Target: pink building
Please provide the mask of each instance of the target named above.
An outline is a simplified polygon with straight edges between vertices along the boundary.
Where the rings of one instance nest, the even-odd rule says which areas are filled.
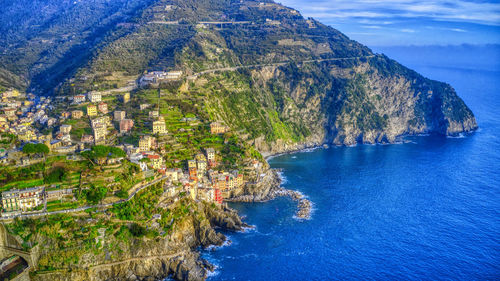
[[[108,106],[107,104],[103,102],[104,103],[100,103],[98,106],[98,110],[104,114],[107,114],[108,112]]]
[[[124,119],[120,121],[120,133],[126,133],[130,131],[133,127],[134,123],[134,121],[130,119]]]

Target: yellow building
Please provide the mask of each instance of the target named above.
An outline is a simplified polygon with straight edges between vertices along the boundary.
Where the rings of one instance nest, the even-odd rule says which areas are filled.
[[[96,116],[97,114],[97,107],[94,105],[88,105],[87,110],[87,115],[90,116]]]
[[[83,111],[79,110],[73,110],[71,113],[72,118],[75,119],[79,119],[83,117]]]
[[[197,190],[198,190],[196,182],[193,186],[191,186],[190,190],[190,194],[193,200],[196,200],[197,194]]]
[[[227,132],[228,131],[228,127],[219,122],[212,122],[210,125],[210,129],[212,134],[222,134]]]
[[[21,141],[27,142],[32,140],[36,140],[37,138],[33,131],[28,129],[23,131],[17,135],[18,139]]]
[[[128,93],[125,93],[122,95],[122,99],[123,103],[128,103],[130,100],[130,93],[126,92]]]
[[[238,176],[236,178],[236,183],[238,187],[241,187],[244,183],[244,179],[242,174],[238,174]]]
[[[197,161],[205,161],[207,160],[205,156],[206,155],[204,155],[200,153],[196,155],[195,158]]]
[[[150,158],[152,165],[153,169],[161,169],[163,165],[163,158],[161,156],[157,155],[152,155],[148,158]]]
[[[236,181],[234,177],[235,176],[229,175],[227,178],[227,187],[230,191],[231,190],[235,187]]]
[[[146,152],[151,150],[153,146],[155,141],[153,137],[149,136],[143,136],[139,141],[139,148],[141,152]]]
[[[194,160],[188,160],[188,169],[196,169],[196,161]]]
[[[11,92],[10,96],[13,97],[18,97],[20,94],[21,93],[17,90],[15,89],[14,88]]]
[[[160,117],[158,120],[153,122],[153,134],[165,134],[167,133],[165,121],[164,121],[163,117]]]
[[[206,172],[207,168],[207,164],[206,160],[200,159],[202,160],[197,160],[197,168],[199,173],[204,174]]]

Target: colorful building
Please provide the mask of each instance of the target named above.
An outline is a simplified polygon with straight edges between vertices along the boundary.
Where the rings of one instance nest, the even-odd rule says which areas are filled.
[[[150,159],[152,166],[153,169],[161,169],[163,165],[163,158],[159,155],[156,154],[152,155],[148,155],[148,159]]]
[[[156,142],[154,138],[150,136],[142,136],[139,141],[139,148],[141,152],[145,152],[149,151],[155,146],[155,142]]]
[[[91,92],[86,95],[88,95],[88,99],[93,103],[100,102],[102,101],[102,94],[98,92]]]
[[[207,158],[209,167],[213,168],[213,167],[217,166],[217,164],[215,156],[215,150],[213,148],[209,148],[207,149],[206,150]]]
[[[119,122],[124,119],[126,118],[126,112],[124,111],[114,111],[114,121]]]
[[[80,103],[85,102],[86,98],[85,95],[77,95],[73,97],[73,101],[76,103]]]
[[[198,176],[197,171],[197,164],[195,160],[188,160],[188,168],[189,176],[190,180],[197,180]]]
[[[165,122],[163,117],[160,117],[158,120],[153,122],[153,134],[165,134],[167,133],[166,126]]]
[[[70,125],[62,125],[61,124],[60,129],[59,131],[63,134],[69,134],[71,132],[72,126]]]
[[[132,129],[134,125],[134,121],[131,119],[122,119],[120,122],[120,133],[128,133]]]
[[[82,118],[84,113],[82,112],[84,111],[78,110],[73,110],[71,113],[71,117],[74,119],[78,119]]]
[[[212,122],[210,125],[210,129],[212,134],[222,134],[227,132],[228,130],[228,128],[226,126],[219,122]]]
[[[40,186],[21,190],[16,189],[2,192],[2,204],[3,210],[7,212],[16,211],[26,211],[34,208],[40,205],[43,201],[44,191],[44,187]]]
[[[106,124],[98,123],[100,124],[96,124],[93,128],[94,134],[94,142],[96,145],[105,143],[107,134],[107,128]]]
[[[98,109],[101,113],[106,114],[108,113],[108,105],[106,103],[103,102],[99,103],[98,108]]]
[[[89,117],[92,116],[96,116],[97,114],[97,107],[94,105],[88,105],[87,108],[87,114]]]
[[[122,96],[122,102],[124,103],[128,103],[130,100],[130,94],[128,91],[126,94],[125,92]]]
[[[218,188],[214,188],[214,202],[219,203],[217,204],[222,204],[223,200],[222,194],[220,190]]]

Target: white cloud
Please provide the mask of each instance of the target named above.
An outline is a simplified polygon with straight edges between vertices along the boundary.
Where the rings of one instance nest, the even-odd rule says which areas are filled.
[[[313,0],[309,1],[299,0],[281,0],[284,4],[298,8],[307,16],[319,18],[350,18],[354,17],[363,18],[368,21],[375,20],[383,21],[388,18],[399,17],[409,18],[426,17],[442,21],[454,21],[480,23],[491,25],[500,25],[500,5],[497,1],[491,0],[491,2],[472,2],[465,0],[442,1],[436,0],[336,0],[332,2],[331,0]]]
[[[459,28],[448,28],[432,26],[425,26],[426,29],[436,30],[436,29],[449,31],[460,32],[468,32],[467,30]]]
[[[382,21],[367,19],[362,19],[358,21],[360,24],[377,25],[387,25],[394,24],[394,22],[392,21]]]
[[[399,31],[407,33],[415,33],[416,31],[417,30],[409,29],[402,29]]]

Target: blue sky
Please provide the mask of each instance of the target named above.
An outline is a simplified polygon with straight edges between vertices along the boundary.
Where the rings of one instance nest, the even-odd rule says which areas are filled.
[[[353,39],[370,46],[411,45],[444,45],[500,43],[500,0],[456,0],[452,1],[418,0],[275,0],[285,5],[297,9],[306,17],[312,17],[341,31]]]

